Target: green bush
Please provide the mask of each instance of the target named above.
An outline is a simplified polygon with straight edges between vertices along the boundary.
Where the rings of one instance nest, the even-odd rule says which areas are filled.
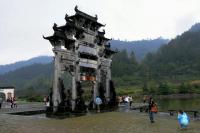
[[[179,87],[179,93],[184,94],[188,93],[190,88],[190,85],[188,84],[182,83]]]
[[[43,97],[41,96],[34,96],[30,97],[27,97],[27,101],[32,102],[42,102],[43,101]]]
[[[165,95],[170,94],[170,89],[167,83],[160,83],[158,87],[158,94]]]
[[[24,101],[31,102],[42,102],[43,100],[43,96],[38,95],[36,96],[21,96],[17,98],[23,101],[26,100]]]

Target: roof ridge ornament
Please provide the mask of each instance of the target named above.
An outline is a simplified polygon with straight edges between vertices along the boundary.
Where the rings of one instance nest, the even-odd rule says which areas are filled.
[[[79,12],[77,4],[74,9],[77,13],[78,10]]]
[[[57,25],[58,24],[54,23],[53,28],[54,31],[58,30],[57,29]]]
[[[105,34],[105,29],[103,29],[103,34]]]
[[[78,9],[78,8],[77,4],[74,9],[76,13],[77,14],[83,16],[85,16],[90,19],[96,22],[97,22],[98,18],[98,16],[96,15],[94,16],[87,14],[84,12]]]
[[[95,19],[98,20],[98,17],[96,13],[95,15]]]
[[[66,22],[68,19],[68,14],[66,12],[65,17]]]

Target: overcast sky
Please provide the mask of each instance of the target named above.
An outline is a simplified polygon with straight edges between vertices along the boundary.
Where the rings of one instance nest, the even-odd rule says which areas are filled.
[[[164,38],[173,38],[177,35],[190,28],[193,23],[200,22],[200,0],[0,0],[0,64],[6,64],[35,57],[41,55],[53,55],[50,43],[42,38],[42,35],[48,36],[53,34],[52,26],[54,22],[60,25],[66,24],[64,18],[65,14],[71,15],[75,14],[74,9],[75,5],[78,5],[79,9],[94,16],[97,13],[100,22],[107,25],[105,26],[106,36],[110,38],[126,40],[137,40],[151,38],[153,39],[161,36]]]

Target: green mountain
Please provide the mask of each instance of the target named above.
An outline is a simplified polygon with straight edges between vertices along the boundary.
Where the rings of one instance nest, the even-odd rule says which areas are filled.
[[[28,66],[35,64],[47,64],[51,62],[52,62],[53,59],[52,56],[37,56],[39,57],[35,57],[28,60],[16,62],[11,64],[4,65],[0,65],[0,74],[4,74],[10,71],[14,71],[15,70],[23,67]]]
[[[13,86],[15,87],[18,94],[22,94],[24,92],[25,94],[24,90],[31,89],[29,90],[34,91],[38,93],[47,93],[50,87],[51,87],[53,74],[53,64],[51,63],[47,64],[34,64],[29,66],[23,67],[14,71],[9,72],[3,75],[0,75],[0,86]]]
[[[188,30],[192,32],[196,32],[200,31],[200,23],[197,23],[193,25],[193,26]]]
[[[113,40],[111,42],[111,48],[114,49],[122,50],[126,49],[127,53],[128,51],[129,56],[133,50],[134,51],[136,59],[138,60],[136,61],[141,61],[146,55],[146,54],[150,52],[152,53],[157,51],[162,45],[166,45],[169,41],[168,39],[164,39],[160,37],[161,38],[153,39],[146,40],[130,41]]]
[[[169,78],[173,80],[188,79],[192,78],[191,79],[200,77],[200,32],[199,25],[195,25],[188,31],[183,33],[182,35],[178,36],[174,39],[169,42],[168,45],[163,46],[155,53],[151,53],[147,55],[143,62],[149,69],[149,73],[151,73],[152,78],[161,78],[159,77],[165,78]],[[194,28],[197,27],[196,29]]]

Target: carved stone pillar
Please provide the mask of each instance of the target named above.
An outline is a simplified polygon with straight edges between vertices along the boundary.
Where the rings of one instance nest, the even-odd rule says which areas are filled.
[[[77,93],[76,90],[76,83],[75,72],[74,75],[72,77],[72,101],[71,102],[72,106],[72,110],[76,109],[75,108],[75,102]]]
[[[99,90],[98,92],[100,80],[100,69],[101,68],[97,67],[96,74],[96,81],[94,82],[93,93],[93,102],[94,100],[93,105],[93,110],[95,107],[95,101],[97,96],[99,96]],[[98,62],[98,67],[99,65],[99,60]]]
[[[79,73],[80,69],[79,63],[79,59],[78,54],[79,56],[78,49],[79,41],[76,41],[75,44],[75,52],[74,50],[75,54],[74,69],[74,74],[72,78],[72,103],[71,101],[72,105],[72,110],[74,111],[76,104],[77,95],[77,91],[76,86],[77,88],[76,82],[79,81],[80,81],[80,71]]]
[[[111,75],[111,71],[110,67],[107,68],[106,81],[106,98],[108,102],[110,99],[110,85]]]
[[[55,46],[54,51],[55,55],[54,64],[54,72],[53,87],[53,94],[52,98],[53,102],[52,100],[53,104],[53,112],[56,112],[59,104],[61,101],[60,94],[59,85],[60,87],[59,83],[59,79],[61,76],[61,70],[60,57],[59,52],[55,51],[60,49],[60,47],[59,46]]]

